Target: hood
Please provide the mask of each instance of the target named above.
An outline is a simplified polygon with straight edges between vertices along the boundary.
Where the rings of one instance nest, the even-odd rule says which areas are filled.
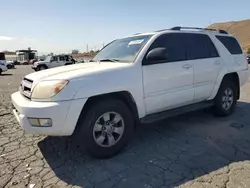
[[[132,63],[105,62],[100,63],[96,62],[89,62],[91,63],[78,64],[62,66],[61,67],[53,68],[32,73],[24,77],[26,77],[26,78],[34,81],[35,82],[42,80],[61,79],[65,79],[69,80],[78,78],[80,77],[103,72],[110,71],[116,69],[120,69],[124,67],[127,67],[132,65]]]

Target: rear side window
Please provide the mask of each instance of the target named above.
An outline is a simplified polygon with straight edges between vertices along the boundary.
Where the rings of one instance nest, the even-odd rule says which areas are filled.
[[[219,57],[219,56],[218,52],[213,43],[208,35],[200,34],[195,34],[189,33],[185,34],[184,35],[184,39],[186,42],[186,46],[188,54],[188,59],[191,60],[208,58],[212,58]]]
[[[65,60],[65,56],[59,56],[59,61],[64,61]]]
[[[241,54],[243,53],[241,48],[238,42],[235,38],[226,36],[216,36],[216,37],[227,49],[231,54]]]
[[[168,62],[173,62],[186,60],[186,52],[184,42],[182,38],[182,34],[175,33],[171,33],[169,34],[165,34],[158,37],[153,43],[149,49],[148,52],[153,49],[159,47],[166,48],[168,59],[165,61]],[[150,63],[148,64],[153,64],[154,62]]]

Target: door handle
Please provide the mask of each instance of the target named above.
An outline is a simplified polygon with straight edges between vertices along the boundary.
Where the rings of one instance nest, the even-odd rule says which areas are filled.
[[[214,64],[216,65],[218,65],[222,62],[218,61],[215,61]]]
[[[190,64],[186,64],[182,66],[182,68],[187,69],[191,68],[193,66]]]

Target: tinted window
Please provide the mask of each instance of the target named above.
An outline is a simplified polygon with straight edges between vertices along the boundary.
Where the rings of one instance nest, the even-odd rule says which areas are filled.
[[[227,49],[231,54],[241,54],[243,53],[239,44],[236,39],[232,37],[222,36],[216,36],[216,38],[220,40],[220,41]]]
[[[63,56],[59,56],[59,61],[64,61],[65,59],[65,57]]]
[[[58,56],[53,56],[52,59],[52,61],[58,61]]]
[[[211,58],[218,57],[219,55],[217,51],[217,50],[209,37],[209,36],[202,34],[182,34],[184,35],[184,39],[186,42],[188,54],[188,59],[192,60],[194,59],[198,59]]]
[[[153,43],[149,49],[148,52],[156,48],[166,48],[167,56],[168,57],[166,61],[164,62],[170,62],[181,61],[186,60],[186,54],[185,47],[184,43],[182,39],[182,34],[172,33],[171,34],[167,34],[159,36]],[[158,62],[147,62],[144,64],[151,64],[156,63]]]

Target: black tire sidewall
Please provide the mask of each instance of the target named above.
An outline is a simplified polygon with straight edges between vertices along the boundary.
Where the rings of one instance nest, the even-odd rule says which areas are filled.
[[[231,81],[227,80],[229,81],[225,80],[227,81],[223,81],[222,85],[221,85],[217,95],[215,99],[215,111],[216,115],[223,116],[227,116],[233,113],[235,109],[237,101],[236,97],[237,93],[237,88],[235,83]],[[222,103],[222,97],[224,93],[227,88],[231,88],[231,89],[233,92],[233,103],[229,109],[227,110],[223,108]]]
[[[47,67],[43,65],[41,65],[37,67],[37,71],[39,71],[47,69]],[[44,69],[41,69],[42,66]]]
[[[105,158],[110,157],[116,154],[124,148],[132,137],[134,132],[134,122],[133,117],[130,111],[126,105],[121,101],[117,100],[106,100],[108,101],[101,102],[93,106],[89,111],[85,117],[82,123],[79,131],[82,136],[82,142],[86,142],[84,144],[86,148],[92,156],[97,157]],[[93,137],[93,131],[94,125],[97,119],[106,112],[115,112],[121,115],[124,121],[124,131],[122,136],[118,142],[114,145],[110,147],[102,147],[98,145],[95,141]]]

